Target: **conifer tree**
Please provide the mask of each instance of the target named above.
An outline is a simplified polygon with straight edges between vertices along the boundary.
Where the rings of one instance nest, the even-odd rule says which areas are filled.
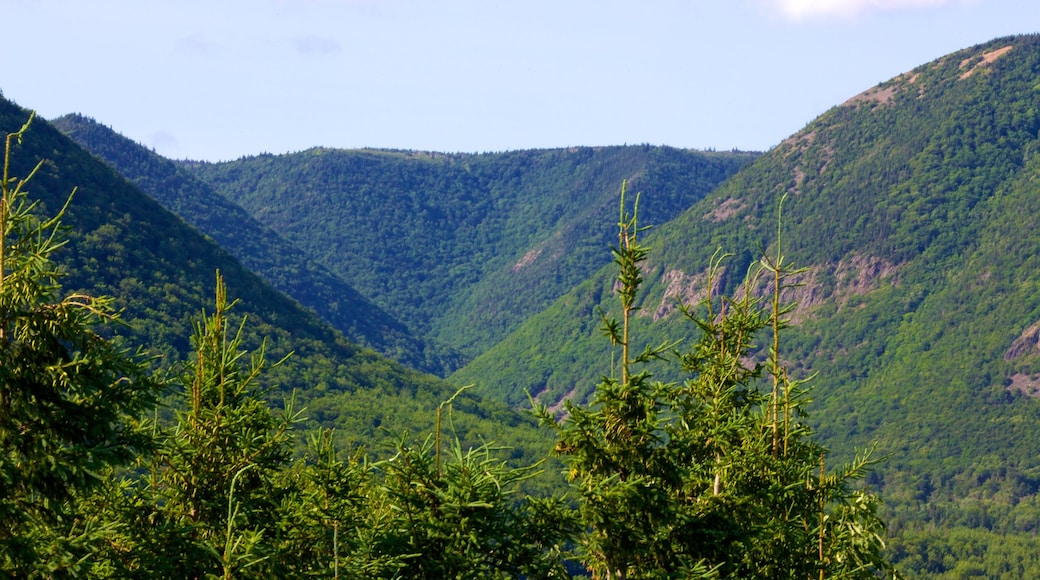
[[[233,332],[228,313],[235,303],[227,300],[225,285],[218,272],[214,311],[197,322],[192,342],[196,352],[183,377],[185,402],[172,429],[163,433],[145,479],[139,483],[138,500],[144,502],[131,527],[146,527],[136,544],[141,560],[139,565],[155,574],[182,577],[220,576],[261,575],[275,571],[279,560],[277,540],[281,497],[287,493],[280,477],[291,459],[293,425],[300,419],[290,400],[281,414],[274,413],[262,396],[256,379],[268,365],[262,348],[243,361],[248,353],[241,347],[245,318]]]
[[[519,483],[537,474],[539,465],[514,468],[494,456],[499,449],[487,442],[466,449],[451,427],[452,433],[445,454],[440,451],[441,439],[439,431],[416,446],[402,436],[393,457],[377,465],[383,475],[379,502],[389,516],[385,547],[387,553],[398,557],[404,564],[396,578],[555,578],[568,577],[563,564],[565,548],[575,534],[577,523],[570,509],[558,498],[518,497]],[[450,408],[453,397],[441,405]]]
[[[12,152],[29,130],[32,114],[19,131],[6,135],[0,205],[0,569],[20,575],[71,573],[84,565],[77,552],[90,542],[89,531],[76,527],[72,515],[77,496],[97,486],[106,467],[126,464],[146,447],[149,439],[137,428],[136,415],[153,401],[158,386],[141,357],[122,349],[117,341],[103,337],[99,327],[120,322],[110,298],[76,294],[62,295],[61,272],[51,256],[64,245],[61,220],[70,201],[52,217],[40,216],[40,203],[29,198],[27,187],[43,162],[23,176],[10,175]]]
[[[791,381],[780,357],[780,337],[789,308],[780,305],[780,294],[793,270],[784,264],[781,253],[751,268],[737,296],[717,296],[711,293],[723,259],[717,256],[709,266],[706,297],[699,304],[681,309],[700,335],[678,359],[689,378],[681,383],[661,383],[637,367],[652,360],[666,358],[675,343],[636,350],[631,317],[639,309],[640,266],[650,251],[639,241],[638,198],[632,211],[627,210],[623,183],[618,246],[612,251],[618,271],[615,287],[620,303],[620,320],[603,317],[605,334],[620,351],[619,376],[605,376],[587,406],[565,402],[566,416],[559,421],[542,406],[538,413],[559,435],[555,452],[568,461],[570,478],[579,495],[583,523],[582,558],[595,577],[612,580],[667,577],[800,578],[851,577],[872,578],[892,571],[881,555],[884,527],[876,513],[878,498],[853,486],[870,464],[869,455],[829,473],[825,464],[826,450],[814,441],[803,408],[808,389],[804,381]],[[765,330],[773,331],[767,366],[762,361],[756,339]],[[772,275],[772,308],[765,307],[759,297],[762,277]]]
[[[372,464],[360,449],[348,454],[335,449],[332,430],[322,430],[310,436],[307,461],[299,461],[282,474],[283,486],[288,492],[283,496],[279,509],[279,551],[278,576],[297,578],[308,577],[358,579],[395,577],[406,565],[408,554],[395,554],[385,548],[393,517],[380,501],[381,494]]]

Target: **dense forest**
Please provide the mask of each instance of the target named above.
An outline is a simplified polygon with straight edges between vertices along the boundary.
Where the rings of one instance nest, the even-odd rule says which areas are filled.
[[[125,323],[107,330],[131,345],[144,345],[168,367],[191,358],[191,328],[202,309],[212,305],[215,272],[219,270],[229,291],[238,301],[233,316],[248,320],[242,346],[252,351],[266,343],[267,356],[278,361],[292,352],[292,357],[260,378],[268,399],[278,406],[295,391],[298,405],[307,406],[310,425],[335,428],[339,442],[377,445],[390,432],[433,430],[435,408],[457,390],[434,376],[416,371],[351,342],[313,312],[268,285],[219,246],[147,196],[39,118],[11,159],[11,175],[24,176],[40,161],[44,163],[33,180],[33,193],[43,211],[57,211],[73,189],[77,191],[63,218],[69,243],[53,256],[65,272],[62,285],[71,292],[111,296]],[[501,403],[476,397],[468,391],[455,400],[456,426],[466,443],[480,442],[475,433],[530,454],[529,459],[543,456],[550,443],[531,419]],[[19,129],[30,113],[8,101],[0,99],[0,128],[7,132]]]
[[[1034,185],[1038,170],[1040,37],[1019,35],[959,51],[877,85],[833,108],[765,154],[697,152],[648,145],[475,154],[319,149],[218,163],[168,161],[84,116],[36,121],[12,143],[0,275],[4,321],[3,463],[3,566],[19,575],[155,576],[546,577],[588,573],[605,578],[893,575],[892,563],[907,577],[1033,577],[1040,569],[1032,544],[1040,521],[1040,467],[1032,446],[1040,425],[1040,289]],[[96,429],[86,414],[63,433],[50,408],[25,401],[45,400],[75,417],[82,405],[105,406],[107,426],[85,438],[74,429]],[[0,130],[16,133],[30,113],[0,99]],[[82,364],[82,381],[59,370]]]
[[[307,449],[294,460],[294,435],[306,418],[293,393],[276,412],[267,401],[261,378],[290,359],[269,359],[265,342],[249,350],[246,319],[234,320],[225,278],[216,274],[214,303],[193,321],[189,356],[179,365],[129,349],[106,328],[123,320],[112,298],[63,290],[67,270],[52,258],[68,243],[62,221],[76,198],[76,188],[52,213],[28,192],[49,161],[11,167],[12,143],[18,154],[31,124],[7,135],[0,194],[0,470],[0,569],[17,577],[292,577],[409,578],[566,577],[573,571],[606,578],[734,577],[817,574],[869,578],[887,570],[877,498],[849,485],[863,475],[868,459],[827,472],[824,452],[799,414],[804,386],[786,380],[779,358],[747,368],[743,362],[759,332],[771,326],[775,345],[785,323],[775,295],[772,311],[751,298],[707,297],[701,314],[687,312],[704,337],[682,360],[694,377],[682,384],[653,382],[637,366],[659,353],[629,351],[629,326],[647,249],[639,245],[637,213],[628,213],[623,190],[616,261],[624,320],[608,322],[611,342],[621,346],[620,374],[605,379],[590,407],[568,404],[568,416],[559,419],[542,407],[539,419],[559,433],[554,453],[569,465],[572,499],[556,488],[539,497],[518,494],[521,483],[538,475],[542,460],[511,468],[493,443],[466,444],[459,436],[454,413],[462,388],[438,405],[435,430],[423,440],[402,433],[382,461],[358,447],[337,448],[331,429],[312,428]],[[768,373],[774,385],[771,399],[761,378]],[[778,288],[788,271],[773,267]],[[714,309],[729,307],[730,315],[714,317]]]
[[[656,194],[645,202],[646,219],[663,223],[700,199],[753,158],[754,154],[708,153],[649,146],[620,146],[452,155],[402,151],[315,149],[285,156],[263,155],[225,163],[183,163],[184,167],[347,281],[421,335],[430,335],[472,359],[603,265],[602,249],[610,243],[609,227],[617,202],[618,184],[625,179]]]
[[[355,343],[372,348],[411,367],[441,375],[459,364],[448,351],[439,352],[428,342],[409,332],[403,323],[362,295],[347,282],[316,263],[274,231],[259,223],[243,209],[219,194],[172,161],[166,159],[89,118],[79,115],[67,115],[52,121],[53,125],[84,148],[101,158],[152,198],[211,238],[248,268],[273,286],[312,310]]]
[[[997,40],[943,57],[870,89],[820,116],[672,221],[655,228],[645,243],[659,251],[646,269],[647,288],[639,320],[648,343],[655,344],[684,324],[675,299],[695,300],[706,291],[706,265],[718,248],[737,254],[715,282],[727,292],[736,287],[759,248],[772,248],[779,239],[771,211],[779,195],[789,195],[784,222],[785,251],[807,269],[785,296],[800,303],[789,337],[789,360],[800,376],[820,373],[812,411],[821,440],[845,461],[875,444],[884,460],[868,479],[884,499],[897,562],[908,572],[929,576],[993,575],[1025,576],[1022,566],[1036,566],[1036,558],[1023,550],[1037,530],[1038,485],[1035,435],[1040,427],[1040,407],[1036,400],[1036,323],[1040,316],[1040,296],[1037,292],[1036,155],[1040,125],[1036,80],[1040,70],[1040,37],[1026,36]],[[522,404],[528,391],[549,404],[563,397],[585,398],[595,383],[592,363],[609,354],[600,344],[596,326],[587,316],[609,304],[614,282],[605,268],[451,377],[460,384],[475,382],[513,404]]]

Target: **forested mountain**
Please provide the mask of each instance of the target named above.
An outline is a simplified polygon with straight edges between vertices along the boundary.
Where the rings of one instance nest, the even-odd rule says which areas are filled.
[[[240,205],[406,324],[418,335],[429,335],[473,358],[604,264],[602,252],[614,234],[619,186],[622,178],[656,194],[645,199],[643,213],[659,222],[666,221],[705,195],[755,156],[741,153],[702,153],[649,145],[524,151],[488,154],[444,154],[404,151],[315,149],[288,155],[262,155],[224,163],[183,163],[186,168],[217,191]]]
[[[408,332],[406,326],[367,299],[342,279],[317,264],[271,229],[259,223],[240,207],[212,191],[208,186],[175,164],[90,118],[71,113],[50,122],[82,147],[98,156],[151,197],[210,237],[247,267],[275,287],[311,309],[353,341],[420,370],[442,374],[457,364],[449,354],[440,353],[429,343]]]
[[[401,321],[409,332],[369,341],[374,346],[424,350],[424,365],[435,360],[411,336],[430,336],[474,360],[449,378],[455,385],[474,384],[483,398],[465,394],[458,402],[461,432],[520,444],[520,454],[544,448],[544,438],[508,407],[526,406],[529,394],[555,411],[562,400],[586,401],[618,358],[603,338],[601,313],[616,314],[617,281],[606,246],[617,243],[618,193],[623,179],[631,192],[642,191],[638,222],[657,226],[639,241],[652,249],[638,271],[645,278],[632,329],[648,345],[698,334],[677,306],[704,298],[712,256],[719,250],[732,253],[715,274],[713,291],[739,294],[744,273],[762,257],[782,253],[799,268],[784,296],[798,304],[780,353],[796,379],[818,373],[810,412],[822,441],[843,461],[876,443],[881,462],[867,482],[881,492],[893,540],[892,557],[911,575],[961,577],[968,575],[1023,576],[1040,571],[1040,559],[1030,547],[1040,527],[1040,462],[1034,448],[1040,428],[1040,201],[1035,190],[1040,173],[1040,35],[1002,38],[943,57],[869,89],[827,112],[764,155],[703,153],[647,146],[560,149],[472,155],[404,151],[315,149],[288,155],[261,155],[224,163],[182,162],[179,168],[130,148],[112,153],[166,204],[219,231],[222,217],[202,211],[208,203],[249,224],[235,206],[208,195],[216,193],[240,205],[267,230],[249,226],[266,239],[276,233],[391,314],[375,326]],[[297,387],[318,423],[342,426],[350,440],[373,440],[378,428],[430,427],[431,411],[454,392],[446,384],[363,350],[240,266],[235,260],[42,122],[15,155],[22,171],[37,158],[51,159],[34,190],[52,210],[74,184],[81,186],[67,218],[72,240],[62,257],[69,270],[68,287],[114,294],[127,309],[128,337],[178,360],[187,351],[188,319],[204,305],[218,267],[249,318],[250,340],[269,335],[272,358],[293,349],[297,354],[268,378],[283,389]],[[271,277],[291,282],[300,256],[287,246]],[[8,132],[24,122],[25,112],[3,101],[0,120]],[[670,366],[654,367],[661,378],[683,380]],[[762,344],[754,357],[765,360],[769,345]]]
[[[343,335],[293,300],[271,287],[219,246],[160,205],[43,120],[36,119],[21,144],[12,153],[11,175],[23,176],[41,159],[46,161],[31,185],[31,194],[41,202],[40,212],[57,212],[74,187],[76,192],[64,220],[70,242],[55,255],[68,274],[62,281],[67,290],[114,296],[129,326],[115,329],[131,345],[142,345],[160,357],[156,363],[168,367],[188,358],[194,318],[212,304],[217,270],[224,277],[230,298],[239,300],[233,314],[246,319],[244,347],[255,349],[266,339],[268,357],[274,361],[293,353],[285,363],[264,376],[275,406],[296,390],[298,406],[306,407],[310,424],[337,427],[340,440],[370,445],[406,430],[414,433],[432,430],[437,406],[456,390],[433,376],[420,373],[346,340]],[[458,432],[465,438],[483,437],[518,445],[517,455],[544,456],[547,437],[528,419],[495,402],[488,402],[465,392],[456,402]],[[0,131],[14,132],[29,118],[29,111],[0,98]]]
[[[544,433],[502,403],[489,402],[347,342],[339,332],[241,267],[230,255],[48,125],[8,101],[0,101],[0,128],[8,130],[0,186],[0,489],[0,570],[15,577],[139,577],[560,578],[575,573],[619,578],[820,576],[871,578],[892,569],[884,556],[877,497],[849,486],[863,477],[861,464],[825,471],[825,455],[793,405],[783,433],[784,453],[769,449],[763,397],[719,391],[712,377],[724,373],[731,387],[757,389],[728,348],[746,353],[746,342],[704,337],[698,368],[711,368],[697,398],[663,386],[645,390],[644,375],[627,373],[639,360],[623,355],[624,380],[603,382],[602,408],[568,407],[575,421],[538,413]],[[644,254],[634,239],[640,230],[621,211],[618,262],[626,292],[637,292]],[[766,310],[745,301],[747,315],[718,323],[744,337],[771,318]],[[553,434],[576,495],[565,495],[545,444]],[[676,394],[669,409],[653,403],[654,392]],[[630,403],[655,410],[645,415],[629,412]],[[365,450],[382,438],[388,453]],[[725,440],[705,440],[723,424]],[[206,304],[188,322],[183,319],[196,303]],[[295,440],[309,434],[305,449]]]
[[[884,460],[871,479],[887,503],[898,557],[908,571],[927,575],[1022,574],[1022,548],[1040,528],[1040,462],[1035,448],[1040,426],[1040,349],[1036,346],[1040,316],[1040,197],[1036,192],[1040,174],[1040,36],[1030,35],[996,40],[948,55],[867,90],[817,118],[673,221],[642,219],[659,225],[644,241],[652,248],[645,274],[648,293],[641,303],[641,333],[650,344],[691,333],[675,305],[703,297],[710,256],[719,248],[735,255],[723,264],[720,287],[733,290],[751,262],[777,249],[777,215],[780,198],[787,195],[782,218],[783,252],[795,265],[807,268],[786,295],[799,303],[784,354],[802,377],[819,371],[812,414],[825,443],[843,458],[876,442]],[[524,404],[527,390],[549,404],[563,397],[587,398],[611,355],[600,335],[597,308],[608,308],[615,282],[605,268],[453,376],[460,384],[472,382],[514,404]],[[657,193],[645,184],[640,187],[648,204]]]

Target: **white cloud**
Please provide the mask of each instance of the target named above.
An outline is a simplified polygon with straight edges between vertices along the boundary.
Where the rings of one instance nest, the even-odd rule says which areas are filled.
[[[821,17],[851,17],[864,13],[936,6],[950,3],[954,0],[765,0],[767,4],[776,9],[789,19],[797,21]]]

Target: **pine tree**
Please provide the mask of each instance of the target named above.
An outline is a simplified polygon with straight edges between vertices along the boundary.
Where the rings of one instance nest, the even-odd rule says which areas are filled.
[[[808,392],[806,381],[791,381],[780,354],[780,339],[790,307],[781,306],[780,295],[793,271],[779,253],[751,267],[737,296],[714,296],[714,283],[725,257],[716,256],[708,267],[707,296],[697,305],[682,307],[699,336],[678,359],[689,378],[681,383],[662,383],[636,368],[652,360],[667,358],[675,343],[633,350],[632,316],[638,309],[643,262],[650,252],[639,240],[638,197],[633,211],[627,211],[623,183],[618,245],[612,252],[619,272],[615,286],[620,302],[620,321],[604,317],[604,333],[620,351],[619,377],[605,376],[588,405],[565,403],[566,417],[559,421],[542,406],[538,413],[559,435],[555,452],[568,461],[571,482],[579,493],[583,523],[582,558],[595,577],[610,579],[689,577],[778,578],[871,577],[892,571],[882,557],[884,526],[877,515],[878,497],[854,487],[870,464],[869,455],[828,474],[825,463],[826,450],[813,440],[803,408]],[[766,330],[773,331],[767,362],[762,362],[756,337]],[[771,307],[762,304],[760,287],[771,280]]]
[[[268,365],[262,348],[244,361],[248,351],[241,349],[244,318],[233,333],[228,313],[234,304],[227,299],[225,286],[218,272],[214,311],[197,322],[192,342],[196,353],[182,377],[185,401],[174,426],[160,435],[158,447],[143,481],[138,482],[136,496],[139,507],[129,526],[140,533],[131,550],[141,561],[135,565],[156,575],[176,577],[237,576],[246,571],[253,576],[276,571],[279,558],[277,537],[282,497],[288,493],[281,476],[291,460],[293,426],[301,419],[290,401],[282,413],[273,413],[256,382],[259,375]]]
[[[279,562],[276,570],[280,577],[300,578],[306,577],[364,579],[395,577],[406,565],[408,554],[393,554],[386,547],[394,515],[384,508],[374,468],[360,448],[348,454],[335,449],[332,430],[322,430],[310,436],[307,461],[299,461],[282,474],[283,487],[289,491],[283,496],[279,510]]]
[[[440,451],[441,439],[439,431],[419,444],[411,444],[405,436],[397,443],[395,455],[377,466],[382,473],[380,502],[389,518],[384,550],[406,564],[395,576],[402,578],[567,578],[563,562],[566,546],[575,535],[577,523],[570,509],[558,498],[517,497],[520,483],[538,473],[539,464],[515,469],[496,457],[500,449],[487,442],[465,449],[453,428],[445,454]],[[450,408],[453,397],[440,406]]]
[[[99,485],[104,468],[128,463],[149,444],[148,436],[138,429],[135,416],[152,403],[158,387],[141,355],[129,353],[116,341],[103,336],[99,327],[120,323],[110,298],[71,293],[62,297],[61,275],[51,256],[64,245],[61,221],[69,202],[51,218],[41,217],[39,203],[28,198],[27,186],[44,162],[22,177],[9,175],[13,147],[21,143],[33,120],[31,115],[21,130],[6,136],[0,205],[0,570],[15,571],[20,575],[72,572],[84,565],[77,553],[91,542],[91,531],[76,527],[72,515],[77,496]]]

